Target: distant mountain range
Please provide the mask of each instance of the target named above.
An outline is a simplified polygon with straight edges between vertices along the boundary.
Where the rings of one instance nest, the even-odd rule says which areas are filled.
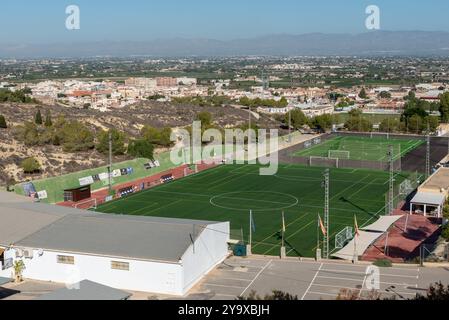
[[[273,56],[338,55],[376,56],[383,55],[416,55],[420,56],[437,55],[449,55],[449,32],[407,31],[377,31],[358,34],[332,34],[314,33],[298,35],[278,34],[253,38],[224,41],[209,39],[191,39],[179,38],[137,42],[138,41],[115,41],[41,44],[0,44],[0,57],[19,58],[48,57],[80,57],[111,56],[120,57],[136,55],[166,57],[189,56],[236,56],[259,55]]]

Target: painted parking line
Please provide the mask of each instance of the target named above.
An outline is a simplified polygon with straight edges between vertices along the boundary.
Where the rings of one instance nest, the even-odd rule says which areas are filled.
[[[235,278],[220,277],[216,277],[217,280],[222,280],[237,281],[250,282],[253,280],[249,279]]]
[[[344,278],[338,277],[333,277],[321,276],[316,277],[319,279],[342,280],[340,281],[352,281],[359,282],[363,280],[361,279]],[[381,281],[378,283],[382,284],[400,286],[409,287],[413,287],[417,286],[417,284],[403,283],[384,282]]]
[[[255,281],[262,273],[272,262],[272,260],[269,260],[266,265],[262,268],[253,280],[252,280],[241,294],[240,297],[242,297],[246,291],[250,288]]]
[[[349,274],[364,275],[367,273],[363,272],[349,271],[345,270],[333,269],[323,269],[322,272],[327,272],[344,273]],[[418,279],[419,277],[418,275],[414,276],[407,275],[391,274],[382,274],[381,272],[380,276],[390,277],[409,278]]]
[[[220,287],[229,288],[242,289],[246,288],[243,286],[239,286],[225,285],[210,283],[205,283],[204,286],[209,286]]]
[[[305,300],[304,299],[308,292],[311,288],[313,284],[313,283],[317,277],[319,273],[323,266],[323,264],[321,264],[314,277],[310,283],[308,288],[306,290],[304,294],[301,299],[301,300]]]

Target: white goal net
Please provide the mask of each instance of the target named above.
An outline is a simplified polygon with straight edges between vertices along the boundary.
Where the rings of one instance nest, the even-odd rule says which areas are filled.
[[[328,152],[328,156],[329,158],[346,159],[350,159],[350,151],[336,150],[329,150]]]
[[[335,236],[335,248],[338,249],[342,249],[348,242],[350,240],[353,238],[353,228],[351,227],[346,227]]]
[[[329,167],[338,168],[339,166],[339,159],[337,158],[320,157],[316,156],[310,156],[309,160],[309,164],[310,166]]]
[[[95,209],[97,209],[97,199],[95,198],[93,198],[91,199],[77,203],[74,206],[74,208],[86,210]]]

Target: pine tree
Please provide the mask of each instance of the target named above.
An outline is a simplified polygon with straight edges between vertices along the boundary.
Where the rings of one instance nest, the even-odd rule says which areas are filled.
[[[367,94],[365,88],[362,88],[359,94],[359,98],[364,99],[368,98],[367,97]]]
[[[2,115],[0,115],[0,128],[6,129],[7,128],[7,124],[4,116]]]
[[[40,125],[42,125],[43,121],[42,120],[42,116],[39,108],[37,112],[36,111],[35,120],[35,124]]]
[[[51,115],[50,111],[48,111],[46,112],[45,127],[51,127],[53,125],[52,122]]]

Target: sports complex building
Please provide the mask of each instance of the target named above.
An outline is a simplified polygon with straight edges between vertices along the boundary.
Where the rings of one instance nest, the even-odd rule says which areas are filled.
[[[7,193],[0,193],[0,217],[2,221],[0,225],[0,277],[14,278],[13,263],[19,259],[25,263],[23,276],[29,279],[62,283],[77,283],[87,280],[114,288],[132,291],[151,292],[173,295],[183,295],[209,271],[226,258],[228,253],[229,222],[214,222],[145,217],[94,214],[76,209],[33,202],[23,197]]]
[[[397,222],[411,214],[439,219],[448,195],[447,169],[443,168],[433,172],[433,168],[448,155],[448,139],[436,137],[427,140],[423,136],[376,134],[329,134],[317,136],[295,135],[290,139],[279,137],[279,171],[273,176],[260,176],[259,165],[221,163],[172,166],[168,154],[162,154],[154,161],[139,159],[113,165],[112,175],[114,197],[108,191],[106,167],[88,170],[65,176],[17,185],[15,191],[32,199],[10,194],[0,194],[0,261],[2,265],[0,277],[10,277],[14,260],[23,259],[26,265],[24,276],[33,279],[66,283],[70,279],[86,280],[119,289],[182,295],[230,254],[244,255],[248,245],[254,255],[279,256],[282,247],[286,256],[312,258],[327,244],[327,257],[353,260],[354,224],[354,216],[364,236],[358,243],[356,255],[360,257],[381,238],[387,236]],[[318,228],[319,217],[325,220],[327,231],[325,238]]]

